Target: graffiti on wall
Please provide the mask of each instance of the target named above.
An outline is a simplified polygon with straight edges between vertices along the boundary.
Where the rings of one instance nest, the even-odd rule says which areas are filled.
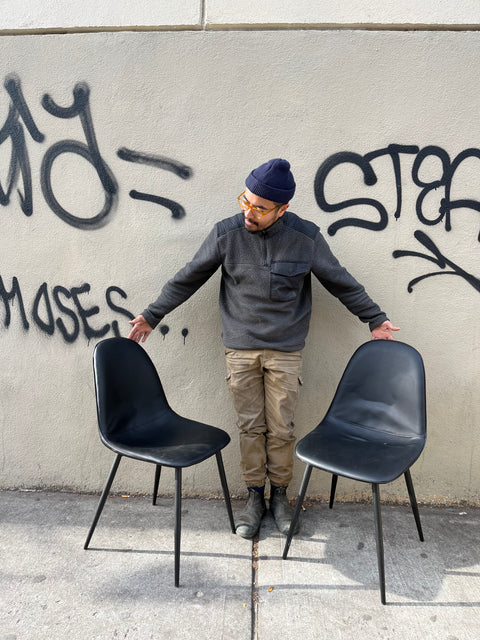
[[[112,171],[102,156],[97,141],[90,106],[90,89],[86,83],[77,83],[73,90],[73,103],[65,107],[57,104],[49,94],[44,95],[41,102],[45,111],[54,117],[62,119],[79,119],[86,141],[65,139],[52,144],[44,154],[40,170],[40,183],[44,198],[51,211],[68,224],[81,229],[95,229],[105,224],[117,206],[118,184]],[[21,178],[23,185],[23,193],[18,189],[21,209],[25,215],[31,216],[34,210],[32,174],[27,144],[27,135],[36,143],[44,143],[45,137],[36,124],[22,91],[20,80],[15,76],[9,76],[5,81],[4,86],[10,98],[10,103],[7,117],[0,131],[0,146],[8,140],[11,144],[11,154],[6,189],[0,184],[0,204],[4,206],[9,204],[13,189]],[[57,198],[52,183],[52,168],[56,160],[63,154],[79,155],[92,165],[97,175],[103,190],[105,201],[100,211],[89,218],[82,218],[65,209]],[[172,159],[122,148],[117,151],[118,157],[125,161],[148,165],[171,172],[185,180],[191,178],[192,168]],[[185,214],[185,210],[180,204],[172,200],[158,195],[142,193],[132,189],[129,194],[132,198],[156,203],[171,211],[172,217],[180,220]]]
[[[41,104],[45,111],[53,117],[66,120],[76,118],[80,121],[85,141],[67,139],[54,143],[45,150],[39,171],[41,192],[50,210],[64,222],[78,229],[89,230],[97,229],[107,223],[117,207],[118,193],[118,183],[111,169],[102,156],[97,140],[90,107],[90,91],[87,83],[77,83],[73,90],[73,100],[69,106],[60,106],[48,93],[43,96]],[[67,343],[75,342],[81,334],[88,340],[101,338],[110,332],[117,336],[121,335],[117,318],[102,325],[95,324],[95,318],[100,312],[100,306],[85,304],[86,296],[91,292],[91,285],[87,283],[69,288],[59,285],[50,288],[43,282],[38,289],[31,305],[31,311],[27,313],[18,277],[13,277],[9,286],[0,274],[0,295],[4,308],[4,325],[7,329],[11,323],[13,306],[17,309],[23,329],[28,330],[32,322],[49,337],[57,330]],[[7,178],[5,188],[0,181],[0,205],[9,206],[15,188],[18,195],[21,211],[27,216],[34,215],[34,188],[27,140],[40,144],[45,144],[45,135],[38,127],[23,93],[20,81],[17,76],[11,75],[5,79],[4,87],[10,99],[7,116],[0,130],[0,146],[8,141],[11,149]],[[104,195],[104,201],[101,210],[86,219],[65,208],[58,199],[52,181],[52,169],[58,158],[65,154],[78,155],[87,161],[94,169]],[[172,173],[185,181],[192,176],[192,168],[174,159],[122,148],[117,151],[117,157],[127,162],[152,166]],[[185,208],[176,201],[159,195],[141,192],[131,188],[129,194],[132,199],[158,204],[170,211],[172,218],[179,220],[186,216]],[[109,286],[103,295],[108,309],[130,320],[134,318],[134,314],[119,304],[119,298],[125,300],[127,295],[119,286]],[[170,331],[167,325],[160,325],[160,331],[164,337]],[[184,328],[181,333],[184,343],[189,330]]]
[[[4,325],[8,328],[11,322],[11,306],[16,305],[23,328],[28,331],[31,320],[41,331],[50,336],[54,334],[56,327],[67,343],[75,342],[81,333],[89,340],[95,338],[103,338],[111,329],[116,336],[120,335],[118,321],[114,320],[99,327],[92,326],[93,319],[100,311],[99,305],[86,305],[85,296],[91,292],[91,285],[86,283],[79,287],[67,288],[59,285],[49,289],[47,283],[42,283],[36,292],[31,309],[31,313],[27,314],[19,281],[17,277],[12,278],[11,288],[7,288],[2,277],[0,275],[0,297],[3,301],[5,313]],[[134,317],[132,313],[117,304],[118,297],[126,299],[127,295],[121,288],[114,286],[109,286],[105,293],[105,300],[109,309],[126,317],[130,320]]]
[[[0,147],[8,142],[11,150],[5,186],[0,182],[0,206],[8,206],[16,194],[24,216],[33,216],[35,208],[34,198],[40,191],[49,209],[65,223],[83,231],[95,230],[108,223],[118,206],[119,185],[113,171],[102,155],[97,139],[90,104],[90,89],[86,83],[77,83],[73,89],[71,102],[66,106],[59,105],[48,93],[42,97],[41,106],[50,117],[63,120],[75,120],[80,123],[84,140],[64,139],[47,146],[45,134],[41,131],[24,96],[19,78],[13,75],[5,78],[4,87],[9,100],[8,113],[0,131]],[[374,219],[345,216],[329,225],[328,232],[332,236],[345,227],[359,227],[378,232],[386,229],[390,218],[397,220],[401,217],[406,181],[411,181],[419,190],[415,205],[416,218],[425,227],[442,225],[446,232],[452,231],[454,211],[461,208],[476,213],[480,212],[480,201],[472,199],[452,199],[452,187],[459,170],[467,160],[480,161],[480,149],[465,149],[452,160],[447,152],[439,146],[391,145],[362,155],[349,151],[337,153],[326,159],[318,169],[314,183],[315,197],[320,208],[326,212],[342,212],[361,205],[374,215]],[[69,344],[83,336],[88,340],[102,338],[110,332],[118,336],[120,332],[118,316],[102,324],[96,317],[102,312],[99,305],[86,303],[93,286],[87,283],[71,287],[57,285],[50,287],[44,282],[38,288],[29,307],[25,305],[18,277],[7,278],[0,273],[0,297],[4,307],[4,327],[10,327],[14,306],[24,331],[33,324],[49,337],[57,333]],[[99,210],[89,217],[81,217],[61,204],[51,175],[58,158],[67,154],[81,157],[91,165],[103,192],[103,202]],[[326,197],[326,182],[342,167],[349,166],[360,170],[364,185],[371,188],[379,181],[372,162],[383,159],[389,162],[393,171],[395,203],[391,211],[380,199],[364,196],[332,202]],[[408,283],[408,292],[420,281],[439,275],[454,275],[463,279],[476,290],[480,292],[480,280],[444,254],[424,230],[415,230],[414,237],[418,244],[415,249],[398,249],[393,252],[393,258],[416,257],[435,265],[436,271],[421,274]],[[174,159],[121,147],[116,154],[121,161],[153,167],[171,173],[183,180],[189,180],[193,173],[190,167]],[[183,220],[186,214],[184,207],[178,202],[162,195],[138,191],[130,185],[129,198],[155,204],[170,212],[172,219]],[[100,296],[108,311],[130,321],[135,315],[125,307],[127,295],[121,287],[112,285]],[[29,150],[31,144],[46,145],[39,171],[32,171]],[[421,169],[433,159],[440,168],[434,179],[426,180]],[[408,156],[414,160],[410,175],[406,177],[402,159]],[[164,340],[171,333],[168,325],[163,324],[158,328]],[[40,189],[34,189],[33,176],[39,175]],[[184,344],[189,332],[185,327],[181,332]]]
[[[326,181],[335,170],[343,165],[351,165],[360,168],[365,186],[374,186],[378,179],[372,164],[373,160],[384,157],[392,163],[396,198],[395,207],[391,214],[397,221],[402,214],[403,192],[402,155],[415,156],[411,172],[411,179],[420,190],[416,201],[415,210],[419,222],[426,226],[443,225],[446,232],[452,231],[452,212],[461,208],[480,213],[480,202],[472,199],[452,199],[452,186],[458,170],[468,159],[480,160],[480,150],[475,148],[465,149],[452,160],[447,152],[439,146],[428,146],[422,149],[413,145],[392,144],[386,147],[362,155],[352,152],[340,152],[332,155],[323,162],[317,171],[314,185],[316,201],[321,209],[327,212],[336,212],[360,205],[368,206],[376,212],[376,220],[368,220],[363,218],[345,217],[332,223],[328,229],[329,235],[335,235],[340,229],[350,226],[368,229],[374,231],[383,231],[388,225],[390,215],[386,205],[375,198],[365,197],[352,198],[334,203],[328,201],[325,192]],[[413,236],[427,253],[413,250],[394,250],[393,258],[416,257],[435,264],[440,270],[423,274],[411,280],[408,285],[408,292],[412,291],[414,286],[421,281],[434,276],[443,275],[454,275],[462,278],[476,290],[480,292],[480,279],[467,271],[445,256],[424,230],[416,230]],[[422,178],[422,167],[433,159],[437,160],[440,167],[439,175],[434,179],[428,181]],[[426,204],[427,198],[439,190],[438,201],[433,214],[429,214]],[[480,232],[477,237],[480,243]]]
[[[53,336],[57,329],[66,343],[74,343],[81,335],[88,340],[104,338],[110,332],[119,338],[121,334],[118,318],[102,324],[95,317],[101,313],[100,305],[88,303],[88,298],[92,289],[90,283],[85,283],[80,286],[69,288],[59,285],[50,288],[46,282],[42,283],[36,292],[31,305],[26,305],[18,277],[13,277],[9,287],[0,274],[0,299],[3,303],[4,311],[4,327],[9,328],[12,322],[12,309],[15,308],[20,323],[24,330],[28,331],[32,323],[46,335]],[[135,318],[134,314],[122,305],[128,295],[120,287],[113,285],[107,288],[103,296],[103,300],[109,310],[129,320]],[[161,324],[159,330],[164,338],[170,329],[167,325]],[[183,328],[181,334],[184,344],[189,329]]]

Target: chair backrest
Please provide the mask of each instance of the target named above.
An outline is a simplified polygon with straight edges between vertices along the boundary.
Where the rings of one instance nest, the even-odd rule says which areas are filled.
[[[98,343],[95,347],[93,355],[93,361],[98,421],[100,431],[102,435],[108,438],[109,432],[116,429],[116,422],[115,417],[120,415],[126,411],[131,412],[139,408],[152,403],[169,407],[165,394],[155,367],[146,351],[137,343],[126,338],[109,338]]]
[[[347,365],[327,414],[331,418],[381,432],[389,433],[407,437],[421,436],[426,433],[425,375],[423,361],[419,353],[413,347],[398,341],[375,340],[361,345],[354,354]]]

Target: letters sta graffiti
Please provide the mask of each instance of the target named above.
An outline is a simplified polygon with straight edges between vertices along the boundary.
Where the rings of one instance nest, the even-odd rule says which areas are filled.
[[[372,165],[372,161],[385,156],[391,160],[393,168],[396,192],[396,206],[393,215],[395,219],[401,218],[403,189],[401,155],[415,155],[411,173],[412,182],[420,189],[416,202],[415,212],[419,222],[426,227],[443,224],[446,232],[452,231],[452,211],[462,209],[480,212],[480,202],[472,199],[452,199],[452,185],[457,171],[464,162],[470,159],[480,160],[480,150],[475,148],[465,149],[452,160],[445,150],[437,146],[428,146],[422,149],[413,145],[392,144],[387,147],[370,152],[364,155],[349,151],[333,154],[322,163],[316,174],[314,186],[316,200],[321,210],[334,213],[359,205],[363,205],[374,209],[378,215],[378,220],[366,220],[361,218],[345,217],[334,222],[328,228],[328,233],[333,236],[342,228],[350,226],[363,228],[375,231],[382,231],[387,227],[389,216],[386,206],[379,200],[367,197],[359,197],[332,203],[328,201],[325,192],[325,184],[328,178],[341,165],[350,164],[359,168],[365,185],[372,186],[377,183],[377,176]],[[480,292],[480,279],[468,272],[450,258],[446,257],[424,230],[415,230],[414,237],[427,253],[413,250],[395,250],[392,255],[395,259],[403,257],[415,257],[434,264],[439,270],[420,275],[409,282],[407,291],[411,292],[416,284],[425,279],[441,275],[454,275],[462,278],[476,290]],[[432,159],[438,160],[441,170],[435,179],[428,181],[421,178],[421,170],[424,164]],[[439,197],[438,210],[431,216],[425,212],[425,201],[428,195],[438,190],[444,195]],[[480,232],[477,239],[480,243]]]

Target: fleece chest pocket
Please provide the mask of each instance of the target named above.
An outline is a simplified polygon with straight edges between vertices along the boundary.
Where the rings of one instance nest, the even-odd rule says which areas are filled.
[[[305,277],[309,272],[309,265],[306,263],[292,262],[272,262],[270,272],[270,297],[272,301],[283,301],[294,300],[297,296],[302,287]]]

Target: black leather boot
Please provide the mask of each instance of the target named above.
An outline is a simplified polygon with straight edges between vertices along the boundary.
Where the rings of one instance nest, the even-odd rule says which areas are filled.
[[[239,514],[237,518],[236,529],[236,533],[245,538],[251,538],[257,533],[260,526],[260,523],[266,509],[264,495],[261,493],[253,489],[248,489],[249,493],[247,505]]]
[[[271,489],[269,505],[277,527],[282,534],[287,535],[289,531],[291,522],[293,515],[293,509],[290,504],[287,497],[286,492],[287,487],[274,487]],[[298,533],[299,527],[298,519],[293,534]]]

